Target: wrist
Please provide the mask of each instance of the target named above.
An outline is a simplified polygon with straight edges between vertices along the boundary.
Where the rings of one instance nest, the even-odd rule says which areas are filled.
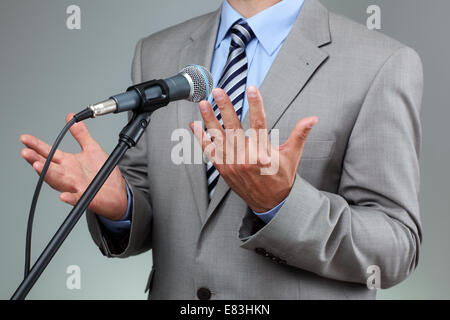
[[[282,193],[281,193],[275,197],[271,198],[267,197],[266,201],[264,203],[258,204],[249,205],[250,209],[255,213],[264,213],[268,212],[272,210],[278,206],[286,200],[290,193],[291,188],[288,188],[290,189],[286,191]]]
[[[112,199],[109,201],[103,198],[102,200],[97,202],[95,198],[92,204],[93,206],[90,210],[107,219],[114,221],[122,221],[127,213],[128,205],[128,191],[125,183],[124,192],[119,194],[114,194],[111,192],[108,193],[112,195],[108,198]]]

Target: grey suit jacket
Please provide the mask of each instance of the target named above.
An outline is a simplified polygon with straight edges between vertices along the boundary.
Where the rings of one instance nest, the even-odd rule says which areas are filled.
[[[148,286],[151,299],[197,299],[197,289],[204,286],[212,292],[211,299],[373,299],[377,290],[368,290],[366,283],[372,271],[369,266],[379,266],[381,288],[388,288],[404,280],[416,267],[422,238],[418,204],[421,127],[419,116],[423,85],[422,64],[415,51],[390,38],[328,11],[316,0],[306,0],[301,13],[272,66],[261,87],[269,128],[278,128],[281,144],[286,140],[297,121],[307,116],[316,115],[319,119],[307,141],[294,185],[287,200],[273,220],[266,225],[253,215],[244,201],[229,188],[221,177],[212,200],[208,201],[205,166],[201,164],[173,164],[170,153],[178,141],[170,141],[174,129],[187,128],[190,121],[201,120],[197,105],[186,101],[175,102],[155,112],[150,125],[137,147],[127,153],[120,168],[133,193],[132,225],[130,233],[122,239],[116,239],[106,231],[90,211],[87,215],[89,228],[95,242],[106,256],[125,258],[152,249],[153,268]],[[152,35],[138,42],[133,64],[132,79],[136,82],[173,75],[186,65],[194,63],[210,67],[220,16],[220,9]],[[244,129],[250,127],[248,114],[243,121]],[[191,144],[197,149],[198,145],[192,136]]]

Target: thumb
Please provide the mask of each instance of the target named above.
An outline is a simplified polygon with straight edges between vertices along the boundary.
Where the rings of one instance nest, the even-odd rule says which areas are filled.
[[[68,192],[64,192],[60,194],[59,199],[64,202],[66,203],[74,206],[78,201],[78,200],[77,196],[73,193]]]
[[[295,154],[299,158],[300,158],[306,141],[309,134],[312,128],[318,121],[317,117],[316,116],[305,118],[297,122],[288,139],[284,145],[283,144],[283,149],[286,149]]]
[[[83,150],[90,144],[94,141],[90,134],[86,125],[82,122],[78,122],[73,125],[70,129],[70,131],[72,135],[76,140],[79,144],[80,146]],[[73,117],[76,114],[72,113],[68,113],[66,117],[66,123],[70,121]]]

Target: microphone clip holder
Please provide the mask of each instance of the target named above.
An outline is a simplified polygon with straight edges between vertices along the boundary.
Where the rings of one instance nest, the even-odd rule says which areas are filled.
[[[156,80],[151,80],[146,82],[131,86],[126,91],[131,91],[133,90],[137,92],[140,97],[141,101],[141,105],[138,112],[153,112],[156,110],[169,104],[170,100],[170,91],[168,86],[166,82],[161,79]],[[147,89],[154,87],[155,86],[159,86],[162,93],[159,97],[155,98],[148,99],[145,93]]]

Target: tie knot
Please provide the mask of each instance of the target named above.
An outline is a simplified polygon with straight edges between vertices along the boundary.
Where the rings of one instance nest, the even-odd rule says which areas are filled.
[[[231,27],[231,30],[232,38],[231,45],[232,47],[236,47],[245,48],[250,41],[255,37],[255,35],[250,26],[245,22],[241,20],[237,22]]]

